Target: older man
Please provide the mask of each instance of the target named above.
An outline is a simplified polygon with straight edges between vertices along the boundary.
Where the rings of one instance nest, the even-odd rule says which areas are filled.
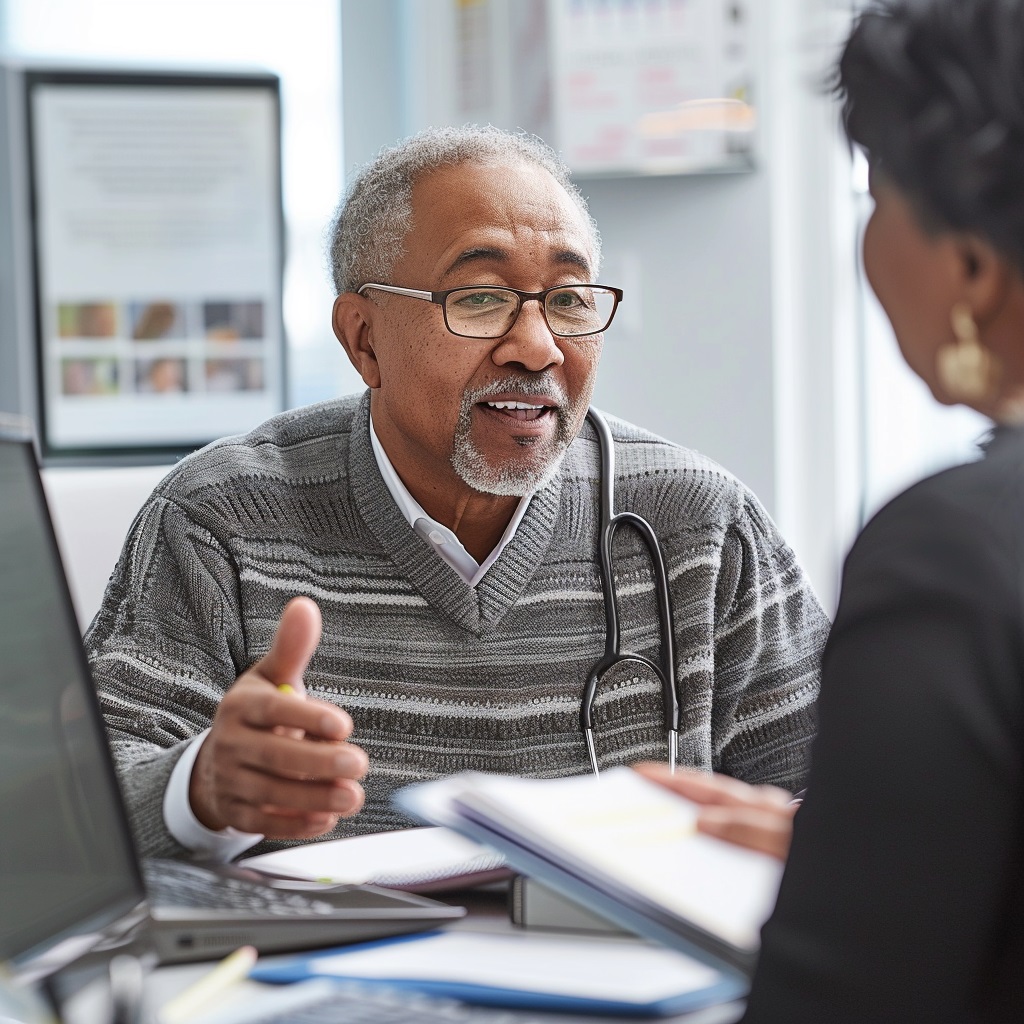
[[[619,297],[616,288],[593,287],[600,259],[598,233],[565,167],[537,140],[488,128],[428,131],[384,153],[361,174],[337,216],[330,249],[337,292],[333,328],[368,389],[366,394],[287,412],[246,435],[218,442],[183,461],[157,489],[133,528],[87,642],[137,835],[146,853],[232,856],[257,842],[386,829],[406,824],[387,799],[397,785],[466,768],[552,777],[589,770],[579,723],[581,688],[604,650],[605,614],[597,560],[599,463],[594,433],[585,421],[606,328]],[[789,550],[752,494],[710,460],[615,420],[616,503],[649,519],[661,539],[673,608],[681,762],[751,780],[798,788],[804,782],[826,621]],[[607,672],[594,703],[596,757],[602,766],[666,757],[661,685],[647,668],[632,662]],[[635,534],[616,540],[616,578],[623,645],[656,661],[662,649],[649,558]]]

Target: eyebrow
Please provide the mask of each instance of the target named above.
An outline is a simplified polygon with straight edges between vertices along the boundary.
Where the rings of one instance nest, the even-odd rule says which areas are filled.
[[[460,253],[448,267],[443,276],[446,277],[453,272],[465,266],[487,261],[501,263],[506,263],[511,259],[507,250],[483,246],[468,248]],[[553,257],[555,263],[583,270],[588,274],[592,271],[590,261],[576,250],[564,249],[554,252]]]

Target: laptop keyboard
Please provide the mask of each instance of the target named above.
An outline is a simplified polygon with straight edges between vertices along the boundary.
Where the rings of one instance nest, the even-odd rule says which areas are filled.
[[[453,1000],[351,984],[335,984],[321,978],[312,990],[302,991],[302,985],[273,987],[261,998],[262,1010],[250,1006],[243,1016],[246,1024],[411,1024],[538,1024],[538,1019],[520,1012],[469,1005]],[[217,869],[174,860],[150,859],[143,862],[143,872],[150,904],[288,916],[333,914],[337,908],[328,901],[232,875],[232,868]],[[234,1022],[229,1013],[224,1018]]]
[[[159,859],[144,861],[143,872],[149,901],[152,905],[182,907],[206,910],[239,911],[259,915],[292,916],[329,915],[337,912],[333,904],[299,892],[276,889],[271,885],[249,880],[190,863]]]

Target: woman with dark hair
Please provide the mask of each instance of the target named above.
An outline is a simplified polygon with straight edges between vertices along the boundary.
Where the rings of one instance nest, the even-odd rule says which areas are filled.
[[[792,843],[776,910],[766,926],[745,1022],[826,1023],[1024,1021],[1024,0],[893,0],[873,6],[857,20],[838,65],[837,88],[848,136],[868,157],[875,208],[863,239],[864,268],[908,363],[942,404],[964,404],[992,418],[995,426],[983,459],[927,478],[894,500],[868,524],[847,558],[838,613],[824,656],[818,733],[807,798],[793,820]],[[644,772],[709,805],[705,829],[785,854],[793,811],[784,796],[725,780],[684,776],[670,782],[654,767]]]

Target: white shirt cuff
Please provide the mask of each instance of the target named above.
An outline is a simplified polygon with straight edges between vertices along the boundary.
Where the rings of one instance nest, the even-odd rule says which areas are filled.
[[[165,792],[163,804],[164,821],[169,832],[184,847],[194,853],[217,862],[226,863],[263,839],[263,835],[248,833],[229,827],[219,831],[208,829],[197,819],[192,810],[189,799],[190,780],[193,766],[202,744],[210,730],[207,729],[192,740],[181,755],[171,774]]]

